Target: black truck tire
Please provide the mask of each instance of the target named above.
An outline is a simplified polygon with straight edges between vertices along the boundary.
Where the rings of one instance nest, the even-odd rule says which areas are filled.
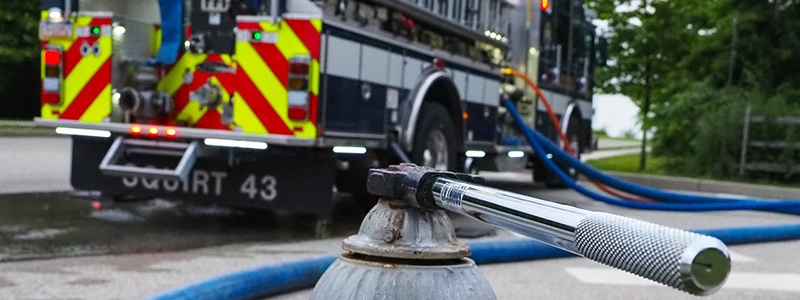
[[[420,116],[417,123],[414,139],[414,143],[411,160],[418,165],[430,167],[442,170],[456,170],[458,159],[457,144],[454,126],[447,109],[440,103],[424,102],[420,110]]]

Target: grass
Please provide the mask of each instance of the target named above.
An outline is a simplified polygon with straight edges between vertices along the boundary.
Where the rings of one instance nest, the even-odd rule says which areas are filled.
[[[661,175],[690,178],[736,182],[761,185],[794,188],[798,188],[799,184],[795,182],[783,182],[759,178],[713,178],[709,176],[702,176],[682,174],[667,170],[666,166],[668,158],[654,157],[648,154],[647,161],[647,168],[642,172],[639,171],[639,154],[626,155],[587,161],[586,164],[603,171],[657,175]]]
[[[625,155],[588,161],[587,164],[600,170],[607,171],[633,173],[640,173],[658,175],[669,175],[663,166],[665,165],[665,160],[661,158],[652,156],[648,154],[647,161],[647,168],[642,172],[639,171],[639,154],[628,154],[630,155]]]
[[[604,131],[593,131],[593,136],[598,138],[599,139],[621,140],[628,141],[639,141],[639,140],[633,137],[611,137]]]

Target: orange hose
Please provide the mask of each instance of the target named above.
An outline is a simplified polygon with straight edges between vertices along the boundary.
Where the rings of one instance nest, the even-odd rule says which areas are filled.
[[[575,151],[572,147],[561,126],[559,120],[546,97],[544,96],[539,87],[526,76],[520,72],[509,68],[504,69],[504,74],[512,75],[525,81],[527,85],[534,89],[534,90],[545,106],[549,115],[558,133],[561,140],[564,144],[567,151],[570,155],[575,156]],[[641,202],[650,202],[652,203],[657,202],[650,199],[640,197],[632,195],[627,195],[612,189],[596,181],[591,182],[600,189],[609,194],[617,197],[629,200]]]

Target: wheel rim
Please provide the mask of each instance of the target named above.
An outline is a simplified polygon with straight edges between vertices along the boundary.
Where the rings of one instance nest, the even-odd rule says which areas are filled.
[[[577,135],[573,134],[568,137],[569,144],[573,152],[572,156],[580,161],[580,152],[578,139]],[[566,171],[570,177],[574,178],[577,174],[577,170],[574,168],[566,168]],[[563,141],[564,140],[559,139],[558,145],[567,153],[567,148]]]
[[[440,129],[433,129],[429,134],[426,141],[426,146],[423,152],[423,166],[429,167],[441,170],[448,170],[448,155],[449,151],[447,141],[444,132]]]
[[[574,152],[573,157],[579,160],[580,160],[580,152],[578,140],[578,136],[577,135],[573,135],[569,138],[570,146]],[[568,171],[571,177],[575,178],[577,174],[577,170],[574,168],[569,168]]]

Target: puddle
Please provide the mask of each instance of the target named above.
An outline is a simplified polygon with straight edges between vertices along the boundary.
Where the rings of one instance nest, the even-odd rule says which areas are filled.
[[[91,217],[97,219],[105,221],[114,222],[124,223],[141,222],[145,221],[145,219],[136,215],[136,214],[120,209],[110,208],[112,209],[102,209],[95,211],[91,212]]]
[[[28,240],[47,239],[52,238],[58,235],[64,234],[75,229],[62,229],[48,228],[46,229],[36,230],[30,231],[20,234],[15,235],[13,239],[20,240]]]
[[[95,255],[107,255],[178,251],[237,243],[302,241],[315,239],[316,218],[311,217],[273,214],[268,212],[236,209],[217,205],[206,205],[160,200],[133,202],[98,202],[72,196],[66,193],[0,195],[0,262],[9,261]],[[358,231],[361,218],[356,207],[339,207],[335,213],[336,217],[329,227],[331,235],[345,237]]]

